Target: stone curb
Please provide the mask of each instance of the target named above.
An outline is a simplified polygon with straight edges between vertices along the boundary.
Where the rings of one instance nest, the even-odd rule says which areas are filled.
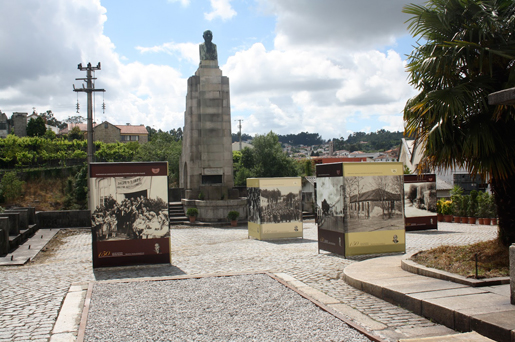
[[[391,303],[402,307],[454,330],[465,332],[474,331],[497,341],[515,342],[515,306],[509,305],[509,300],[485,288],[472,287],[443,280],[425,277],[407,272],[401,269],[400,264],[402,258],[384,257],[364,261],[351,265],[344,269],[344,280],[351,286]],[[367,272],[363,272],[366,268]]]

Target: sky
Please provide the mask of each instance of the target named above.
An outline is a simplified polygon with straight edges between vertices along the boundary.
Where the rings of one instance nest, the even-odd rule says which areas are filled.
[[[213,33],[213,42],[217,45],[219,66],[225,76],[229,77],[231,94],[232,133],[237,132],[238,120],[242,120],[242,132],[252,136],[272,131],[277,134],[319,133],[323,139],[346,138],[354,132],[403,131],[402,111],[407,100],[417,94],[407,81],[406,58],[418,41],[409,35],[405,21],[410,17],[402,12],[403,6],[412,3],[422,4],[423,0],[148,0],[0,0],[0,13],[4,14],[0,23],[0,110],[10,117],[13,112],[42,113],[50,109],[60,121],[76,115],[87,116],[86,94],[73,92],[73,85],[80,88],[86,73],[77,69],[79,63],[97,65],[100,61],[102,69],[95,72],[95,87],[105,89],[106,93],[96,92],[94,100],[94,120],[99,123],[106,120],[114,124],[141,124],[166,131],[183,127],[187,79],[196,72],[199,62],[199,44],[203,42],[202,33],[209,28]],[[78,114],[76,108],[77,100],[80,106]]]

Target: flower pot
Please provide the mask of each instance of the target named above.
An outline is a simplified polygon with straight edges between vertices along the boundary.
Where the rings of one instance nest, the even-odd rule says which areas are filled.
[[[498,222],[497,218],[492,218],[490,219],[491,221],[492,226],[493,225],[497,225],[498,224],[497,220]]]
[[[490,225],[490,220],[491,222],[490,218],[483,218],[483,224],[486,225]]]
[[[451,215],[444,215],[444,221],[447,222],[452,222],[453,216]]]
[[[468,223],[471,224],[476,224],[477,218],[475,217],[468,217]]]
[[[461,223],[468,223],[468,217],[461,217],[460,220],[461,218]]]
[[[484,218],[478,218],[478,223],[479,225],[483,225],[484,223]]]
[[[231,220],[230,222],[232,227],[236,227],[237,226],[237,222],[239,221],[235,220]]]
[[[439,213],[437,215],[437,221],[439,222],[443,222],[444,220],[444,215]]]
[[[190,223],[194,223],[196,221],[196,217],[194,216],[190,216],[189,219]]]
[[[453,219],[454,223],[460,223],[460,217],[458,216],[453,216]]]

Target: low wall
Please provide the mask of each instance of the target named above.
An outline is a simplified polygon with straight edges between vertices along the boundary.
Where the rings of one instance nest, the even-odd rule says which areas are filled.
[[[509,249],[510,263],[510,275],[511,281],[510,285],[511,289],[511,304],[515,305],[515,244],[512,244]]]
[[[6,217],[0,217],[0,255],[3,255],[8,253],[10,248],[9,239],[9,219]]]
[[[89,210],[70,210],[66,211],[48,211],[40,212],[36,213],[38,225],[40,229],[61,228],[91,228],[91,214]]]
[[[9,222],[9,235],[14,236],[20,234],[20,223],[19,225],[20,218],[20,214],[18,213],[7,213],[3,212],[5,213],[0,213],[0,217],[4,217],[8,218]]]
[[[239,198],[241,199],[227,200],[212,200],[208,201],[196,200],[187,200],[183,199],[182,201],[185,212],[190,208],[197,208],[199,212],[197,219],[200,221],[209,222],[228,222],[227,216],[229,212],[234,210],[240,213],[238,220],[247,221],[247,203],[246,198]]]

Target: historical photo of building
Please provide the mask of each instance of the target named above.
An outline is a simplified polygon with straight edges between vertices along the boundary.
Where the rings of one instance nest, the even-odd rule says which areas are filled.
[[[403,188],[403,176],[354,176],[354,177],[344,177],[344,187],[345,197],[344,216],[346,233],[363,232],[370,232],[384,230],[396,230],[404,227],[403,204],[402,200]]]

